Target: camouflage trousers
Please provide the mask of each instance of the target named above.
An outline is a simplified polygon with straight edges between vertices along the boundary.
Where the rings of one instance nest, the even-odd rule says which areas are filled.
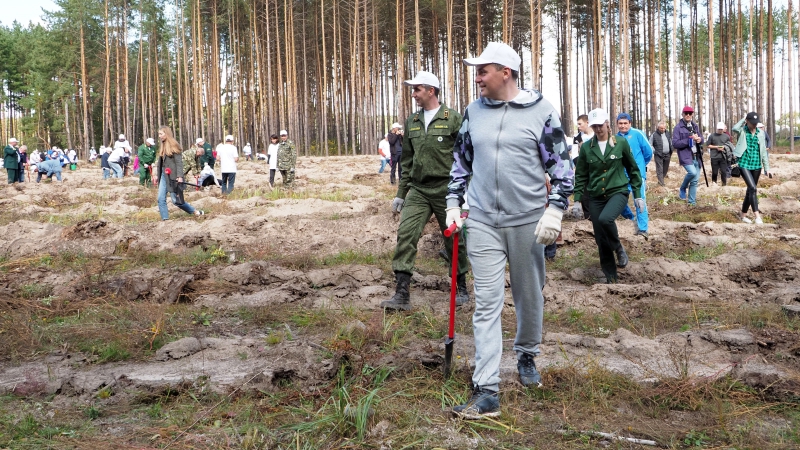
[[[283,186],[286,188],[293,188],[293,186],[295,175],[295,171],[288,169],[279,169],[283,180]]]
[[[446,228],[446,211],[445,190],[435,195],[425,194],[412,187],[406,196],[401,213],[401,217],[397,237],[397,243],[392,264],[393,271],[412,274],[416,258],[418,242],[426,225],[432,214],[436,217],[439,227],[443,232]],[[463,233],[459,237],[458,274],[468,273],[468,261],[465,242],[467,236]],[[452,238],[445,238],[444,243],[448,255],[452,256]]]

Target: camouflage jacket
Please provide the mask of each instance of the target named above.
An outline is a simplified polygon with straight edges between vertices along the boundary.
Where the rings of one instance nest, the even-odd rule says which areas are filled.
[[[402,144],[402,152],[400,161],[403,176],[398,185],[396,196],[404,199],[411,187],[432,195],[445,195],[450,177],[450,171],[454,162],[453,151],[455,141],[462,123],[462,117],[460,113],[442,104],[426,130],[423,109],[418,111],[407,119]]]
[[[191,147],[183,151],[182,155],[183,161],[183,167],[184,175],[187,175],[191,172],[195,176],[199,176],[200,172],[202,168],[199,164],[198,158],[196,156],[196,147]]]
[[[284,142],[279,143],[277,162],[277,168],[280,170],[285,170],[294,169],[296,164],[297,154],[295,145],[292,141],[288,139]]]

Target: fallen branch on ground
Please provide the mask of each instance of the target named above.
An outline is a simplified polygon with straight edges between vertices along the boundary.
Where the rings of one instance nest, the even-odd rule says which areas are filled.
[[[578,434],[601,437],[613,440],[616,440],[634,443],[642,445],[656,446],[657,444],[655,441],[642,439],[619,436],[612,433],[601,432],[593,431],[580,431],[560,430],[556,430],[560,434]]]

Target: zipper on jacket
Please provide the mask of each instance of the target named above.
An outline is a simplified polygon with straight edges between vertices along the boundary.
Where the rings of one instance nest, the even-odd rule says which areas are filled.
[[[499,203],[499,181],[500,177],[499,170],[499,163],[500,143],[499,145],[500,136],[503,130],[504,119],[508,109],[508,102],[504,106],[503,114],[501,118],[500,126],[498,130],[496,141],[495,170],[495,181],[496,185],[495,196],[495,209],[496,213],[495,218],[495,227],[499,226],[499,216],[500,212]]]

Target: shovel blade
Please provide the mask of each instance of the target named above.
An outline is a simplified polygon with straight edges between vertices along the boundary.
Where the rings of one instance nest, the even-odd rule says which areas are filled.
[[[445,351],[444,372],[444,376],[448,378],[451,374],[453,349],[454,345],[454,339],[448,338],[445,343]]]

